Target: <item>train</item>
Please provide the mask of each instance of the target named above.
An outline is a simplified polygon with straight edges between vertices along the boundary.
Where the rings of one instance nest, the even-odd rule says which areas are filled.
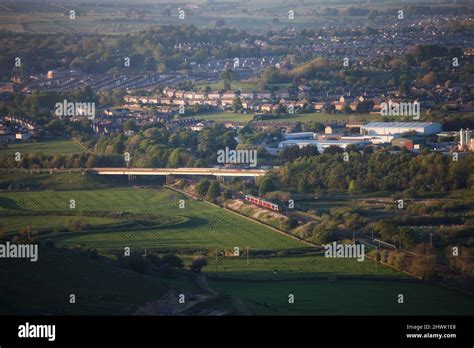
[[[244,197],[247,202],[275,211],[280,212],[281,210],[279,205],[265,200],[260,198],[249,195],[245,195]]]

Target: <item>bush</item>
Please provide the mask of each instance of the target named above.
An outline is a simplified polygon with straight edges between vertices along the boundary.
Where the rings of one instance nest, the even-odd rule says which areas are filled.
[[[166,264],[172,267],[177,268],[183,268],[184,266],[182,259],[177,256],[172,254],[167,254],[169,255],[164,255],[161,260],[162,264]]]
[[[193,259],[192,263],[190,267],[190,270],[196,272],[200,272],[202,268],[206,266],[208,263],[208,261],[206,257],[202,255],[197,255],[199,256],[194,256]]]

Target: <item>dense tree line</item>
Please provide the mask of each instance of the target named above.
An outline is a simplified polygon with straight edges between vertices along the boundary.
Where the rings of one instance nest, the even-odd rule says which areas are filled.
[[[433,192],[469,188],[474,185],[474,156],[470,155],[461,158],[457,161],[453,161],[451,157],[436,153],[418,155],[403,151],[398,154],[392,154],[385,150],[381,150],[374,153],[366,153],[350,152],[348,161],[343,161],[343,155],[339,153],[307,157],[301,157],[271,172],[268,176],[275,184],[277,190],[282,189],[305,193],[329,190],[339,191],[348,190],[355,192],[390,191],[395,192],[409,191],[413,193],[420,192]]]

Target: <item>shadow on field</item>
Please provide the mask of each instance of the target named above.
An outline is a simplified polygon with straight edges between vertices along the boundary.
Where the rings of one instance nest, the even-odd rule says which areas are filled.
[[[10,198],[4,197],[0,197],[0,207],[7,209],[14,210],[23,210],[23,208],[18,205],[16,201]]]

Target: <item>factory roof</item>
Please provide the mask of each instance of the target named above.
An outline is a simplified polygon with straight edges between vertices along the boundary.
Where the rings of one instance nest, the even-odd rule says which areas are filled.
[[[363,127],[367,128],[368,127],[374,127],[393,128],[411,128],[426,127],[437,123],[429,122],[372,122],[367,124],[366,123]]]

